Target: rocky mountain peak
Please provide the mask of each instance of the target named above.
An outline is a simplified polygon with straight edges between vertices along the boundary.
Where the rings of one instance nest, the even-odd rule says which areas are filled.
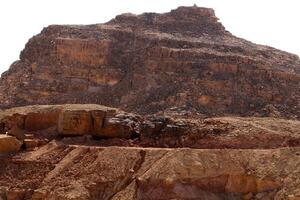
[[[180,33],[184,35],[188,35],[199,36],[207,34],[212,35],[221,35],[226,34],[225,29],[222,24],[218,22],[218,18],[216,17],[213,9],[194,6],[192,7],[182,7],[175,9],[170,12],[161,14],[153,13],[145,13],[138,15],[127,13],[119,15],[114,19],[106,24],[112,24],[119,25],[122,27],[129,27],[137,29],[154,29],[154,30],[172,33]]]
[[[123,14],[104,24],[82,25],[51,25],[29,40],[18,61],[14,62],[8,71],[2,74],[0,82],[0,200],[47,200],[51,199],[70,200],[128,200],[207,199],[211,200],[230,199],[258,200],[275,199],[299,200],[300,196],[300,61],[298,56],[269,47],[255,44],[232,35],[218,22],[213,9],[195,7],[180,7],[165,14],[147,13],[139,15]]]
[[[297,56],[269,47],[255,44],[243,39],[234,36],[226,31],[215,15],[213,9],[195,7],[180,7],[170,12],[161,14],[153,13],[145,13],[140,15],[128,14],[123,14],[104,24],[84,25],[51,25],[29,40],[21,54],[20,61],[15,62],[1,78],[0,85],[0,99],[2,107],[9,107],[36,104],[92,103],[121,108],[127,111],[141,113],[152,113],[163,112],[173,107],[193,113],[198,113],[210,116],[236,115],[249,116],[269,116],[271,112],[269,108],[276,111],[277,115],[293,118],[300,118],[299,108],[300,96],[299,90],[300,76],[300,61]]]

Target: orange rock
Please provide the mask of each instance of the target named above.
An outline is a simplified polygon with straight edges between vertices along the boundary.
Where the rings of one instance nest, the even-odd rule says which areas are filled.
[[[25,129],[31,131],[41,130],[46,129],[53,126],[56,126],[57,124],[59,113],[58,111],[48,111],[50,112],[36,113],[29,113],[25,118]]]
[[[263,179],[258,179],[257,181],[256,179],[257,191],[258,192],[262,192],[278,189],[280,186],[281,185],[276,182],[271,180]]]
[[[18,152],[20,150],[22,143],[14,137],[6,135],[4,135],[0,134],[0,153],[5,153]]]
[[[93,110],[95,111],[91,111],[92,121],[93,119],[92,130],[92,134],[97,135],[100,131],[101,133],[104,124],[104,120],[107,114],[107,112],[103,110]]]
[[[59,116],[58,125],[58,130],[61,135],[68,136],[84,135],[89,134],[91,129],[92,119],[90,112],[84,111],[74,110],[67,110],[62,112]]]
[[[246,194],[252,192],[256,192],[256,181],[254,177],[243,175],[229,175],[227,183],[225,189],[227,192],[234,193],[239,193]]]

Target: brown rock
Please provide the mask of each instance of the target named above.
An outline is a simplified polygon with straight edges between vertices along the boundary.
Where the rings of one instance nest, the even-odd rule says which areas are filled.
[[[34,191],[32,196],[32,200],[42,200],[47,198],[47,191],[45,191],[37,189],[37,190]]]
[[[91,112],[92,120],[93,128],[92,126],[92,131],[93,133],[97,133],[97,132],[101,131],[102,128],[104,124],[104,122],[106,115],[106,111],[100,110],[96,110]]]
[[[21,190],[28,189],[34,189],[33,199],[45,198],[54,199],[86,198],[97,199],[126,199],[125,197],[136,199],[200,199],[204,197],[208,199],[228,199],[232,198],[241,199],[251,192],[255,196],[267,197],[272,199],[288,199],[288,195],[297,193],[299,186],[299,160],[295,152],[299,151],[299,148],[268,149],[261,150],[219,149],[179,149],[109,147],[75,146],[69,146],[56,142],[52,142],[47,145],[31,152],[25,152],[20,156],[9,158],[4,162],[0,162],[0,168],[5,167],[0,173],[0,185],[7,187],[15,187]],[[29,176],[22,176],[17,173],[19,171],[32,174]],[[6,182],[8,178],[12,182]]]
[[[253,192],[255,193],[256,191],[256,181],[254,177],[242,175],[230,175],[228,178],[228,180],[225,187],[225,190],[230,193],[240,193],[245,194]]]
[[[96,132],[93,133],[94,136],[105,138],[127,138],[127,139],[131,138],[136,134],[138,134],[139,125],[139,121],[137,117],[138,116],[128,114],[126,113],[118,113],[120,114],[113,116],[115,117],[106,117],[104,121],[103,120],[103,125],[101,129]]]
[[[0,134],[0,153],[8,153],[17,152],[19,151],[22,144],[21,142],[14,137],[6,135]]]
[[[90,133],[92,121],[91,115],[89,112],[85,111],[80,111],[76,110],[76,111],[71,110],[67,110],[62,112],[59,116],[58,125],[58,130],[61,135],[68,136],[85,135]]]
[[[10,190],[6,192],[6,196],[7,200],[23,200],[25,198],[26,192],[26,191],[18,189],[19,190]]]
[[[97,138],[117,139],[119,140],[109,140],[87,141],[83,138],[79,139],[74,143],[92,142],[96,144],[105,146],[110,145],[136,146],[151,147],[173,147],[208,148],[229,148],[233,149],[237,148],[241,149],[270,148],[300,146],[300,125],[298,120],[287,120],[267,117],[263,118],[259,117],[230,117],[208,118],[204,119],[201,117],[192,115],[187,117],[185,112],[182,114],[180,110],[172,109],[172,112],[165,112],[164,115],[157,115],[143,116],[125,112],[116,109],[97,105],[79,104],[65,104],[67,105],[36,106],[22,107],[4,110],[1,114],[0,119],[4,124],[4,129],[7,129],[6,125],[17,124],[37,111],[46,117],[48,112],[50,117],[55,109],[60,113],[60,121],[50,123],[40,120],[39,130],[29,132],[16,126],[7,131],[21,141],[25,139],[32,139],[36,137],[41,141],[48,141],[57,138],[59,133],[63,136],[73,136],[92,135]],[[30,127],[28,122],[27,129],[37,129],[37,124]],[[133,141],[123,139],[135,139]],[[51,125],[51,128],[46,128]],[[43,127],[47,129],[40,129]]]
[[[46,28],[39,34],[30,39],[20,56],[20,60],[16,62],[1,76],[0,93],[0,102],[4,102],[2,107],[12,107],[20,105],[70,103],[98,103],[123,109],[129,112],[136,112],[142,114],[153,114],[170,108],[174,106],[184,108],[193,114],[200,113],[211,116],[236,115],[251,116],[256,115],[299,119],[300,113],[299,103],[300,63],[298,56],[269,47],[255,44],[236,37],[229,33],[218,20],[212,9],[196,7],[180,7],[170,12],[162,14],[146,13],[140,15],[128,14],[120,15],[105,24],[72,26],[53,25]]]
[[[24,139],[24,142],[23,142],[25,145],[26,149],[34,149],[34,148],[39,146],[40,145],[40,141],[37,139]]]
[[[81,26],[49,26],[28,42],[20,57],[0,79],[0,108],[34,104],[51,104],[4,109],[0,110],[0,132],[16,136],[0,135],[0,197],[5,190],[8,199],[110,199],[119,200],[158,199],[162,200],[177,199],[294,199],[299,196],[300,152],[300,109],[299,105],[300,61],[299,57],[276,49],[252,43],[234,36],[226,30],[216,17],[213,9],[195,7],[180,7],[165,14],[145,13],[140,15],[123,14],[104,24]],[[33,150],[14,154],[5,154],[19,151],[23,139],[26,148]],[[87,103],[99,103],[124,109],[128,112],[112,108]],[[51,105],[58,103],[80,103],[76,104]]]
[[[259,192],[267,191],[271,191],[279,188],[280,186],[279,184],[273,181],[269,180],[265,180],[261,179],[263,180],[256,180],[256,185],[258,193]]]
[[[20,112],[15,112],[11,113],[8,113],[7,116],[4,112],[4,115],[2,119],[1,120],[2,124],[4,127],[4,131],[7,131],[16,128],[24,129],[24,123],[25,119],[24,115],[19,113]]]
[[[49,112],[41,113],[30,113],[26,116],[25,121],[25,127],[24,127],[26,130],[33,131],[41,130],[49,128],[53,126],[56,126],[57,124],[59,113],[58,111],[55,112],[51,111],[47,111]]]
[[[17,138],[18,140],[23,141],[25,139],[25,135],[26,131],[16,126],[12,127],[9,131],[8,129],[7,135],[13,136]]]

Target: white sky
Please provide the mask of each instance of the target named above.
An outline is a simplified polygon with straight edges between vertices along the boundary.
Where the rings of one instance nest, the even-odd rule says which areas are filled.
[[[127,12],[138,14],[145,12],[167,12],[180,6],[192,6],[195,2],[198,6],[214,8],[217,16],[226,28],[228,30],[235,35],[249,40],[256,43],[263,44],[271,46],[300,55],[300,0],[104,0],[106,1],[97,0],[0,0],[0,72],[7,70],[10,64],[18,59],[20,53],[28,39],[42,30],[42,28],[51,24],[87,24],[102,23],[107,21],[119,14]]]

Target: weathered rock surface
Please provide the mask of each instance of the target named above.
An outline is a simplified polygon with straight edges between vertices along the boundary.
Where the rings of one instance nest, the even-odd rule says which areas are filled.
[[[53,139],[58,139],[62,137],[73,137],[63,139],[65,143],[72,144],[106,146],[114,145],[125,146],[148,147],[171,147],[212,148],[216,149],[221,148],[244,149],[267,148],[292,147],[300,146],[300,122],[297,120],[288,120],[276,118],[238,117],[200,118],[202,117],[185,118],[178,116],[153,115],[143,116],[124,112],[118,109],[92,104],[78,105],[65,104],[67,105],[51,105],[29,106],[3,110],[0,117],[0,122],[9,134],[13,135],[21,141],[25,140],[25,146],[29,148],[37,146]],[[26,126],[33,123],[33,126]]]
[[[262,116],[300,118],[300,59],[296,56],[273,48],[255,44],[236,37],[229,33],[218,21],[213,10],[199,7],[180,7],[165,14],[146,13],[141,15],[123,14],[104,24],[99,24],[84,26],[61,26],[55,25],[47,27],[39,34],[30,39],[20,56],[20,60],[13,63],[9,70],[2,75],[0,83],[0,101],[2,107],[12,107],[17,105],[71,103],[94,103],[121,108],[126,111],[133,111],[141,113],[154,113],[170,108],[174,106],[198,113],[216,116],[228,114],[255,116]]]
[[[123,14],[104,24],[72,26],[50,26],[29,40],[18,61],[12,64],[9,70],[1,75],[0,83],[0,200],[83,200],[87,199],[136,200],[167,200],[171,199],[190,200],[198,199],[205,200],[300,200],[300,61],[297,56],[265,46],[257,45],[232,35],[218,22],[213,9],[195,7],[182,7],[165,14],[146,13],[141,15]]]
[[[143,116],[127,113],[117,109],[96,105],[67,105],[30,106],[8,109],[1,112],[0,121],[4,130],[17,127],[25,135],[24,144],[25,150],[15,155],[5,156],[0,156],[0,195],[5,199],[32,200],[60,199],[64,200],[107,199],[120,200],[149,199],[154,200],[181,199],[185,200],[196,199],[212,200],[231,199],[296,199],[300,197],[300,156],[300,122],[296,120],[289,120],[276,118],[238,117],[229,117],[209,118],[195,117],[189,118],[176,115],[161,116],[157,115]],[[25,126],[28,117],[35,128]],[[44,120],[49,116],[57,116],[55,120]],[[43,117],[37,118],[31,117],[36,115]],[[0,151],[3,146],[0,139]],[[122,147],[107,147],[109,146],[124,146]],[[188,149],[183,147],[192,147]]]
[[[24,195],[35,200],[46,199],[112,199],[117,200],[130,199],[202,199],[206,200],[233,199],[258,199],[286,199],[290,196],[300,197],[300,169],[299,148],[291,148],[268,150],[232,150],[166,149],[107,147],[67,146],[57,142],[52,142],[47,145],[33,152],[24,153],[21,158],[15,156],[0,162],[0,185],[8,191],[24,191]],[[16,171],[22,170],[21,174]]]

